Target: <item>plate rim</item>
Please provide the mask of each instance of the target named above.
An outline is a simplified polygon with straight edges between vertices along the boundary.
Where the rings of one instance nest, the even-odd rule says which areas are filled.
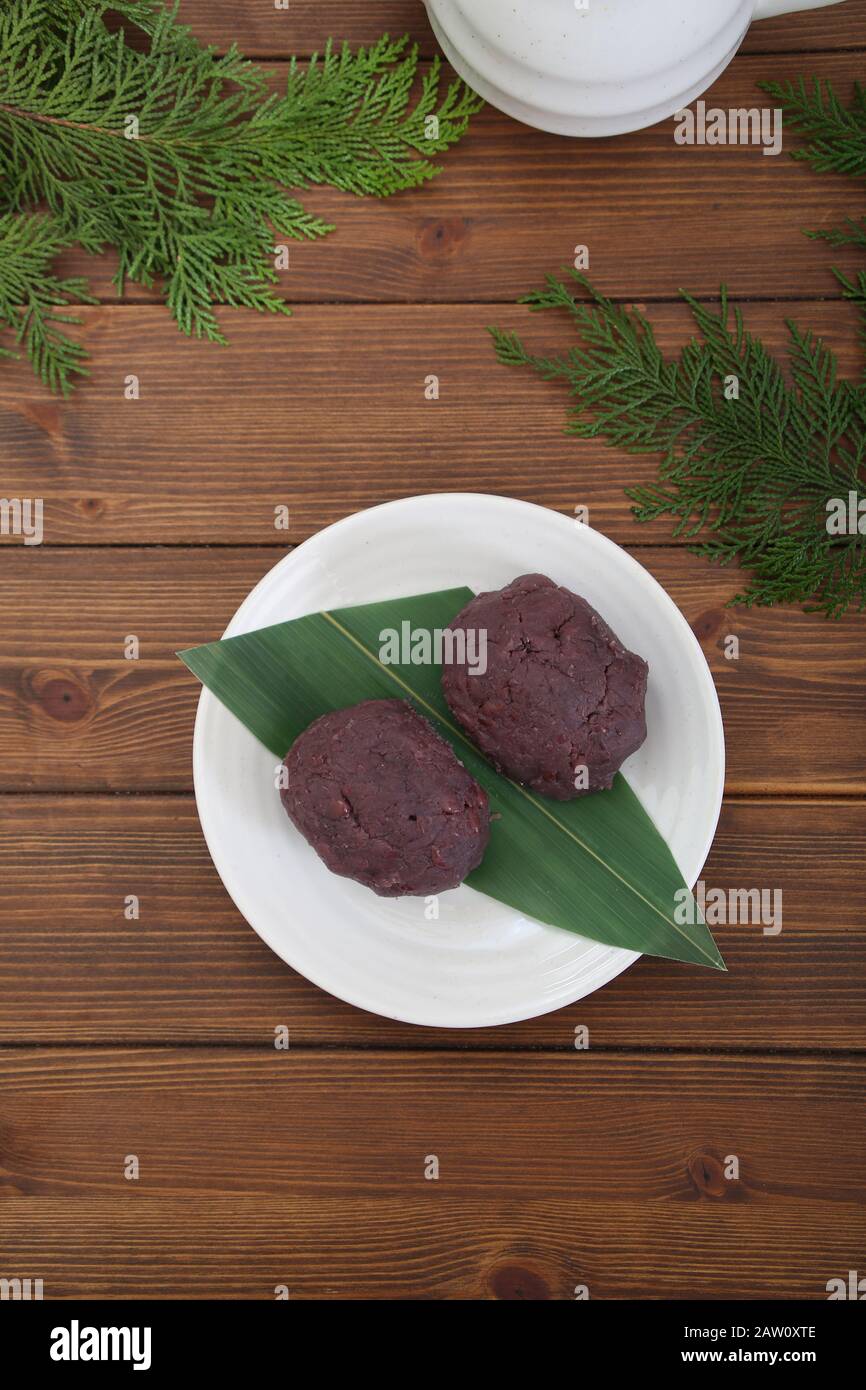
[[[299,969],[272,940],[270,932],[255,925],[239,900],[242,894],[227,882],[215,856],[203,800],[204,726],[210,707],[222,703],[202,684],[197,704],[192,743],[193,788],[198,820],[213,866],[224,888],[247,925],[284,964],[325,993],[363,1011],[414,1026],[468,1031],[478,1028],[504,1027],[561,1010],[605,987],[639,959],[642,953],[615,947],[614,969],[601,984],[569,1001],[558,1001],[545,1008],[531,1006],[524,1012],[511,1014],[508,1019],[488,1019],[470,1024],[418,1019],[372,1007],[346,990],[336,992],[332,986]],[[575,522],[561,511],[522,499],[492,493],[443,491],[405,496],[354,511],[308,536],[270,566],[247,594],[227,624],[219,640],[242,633],[245,613],[261,590],[281,568],[287,568],[304,547],[325,535],[361,524],[361,519],[383,511],[438,502],[482,501],[502,506],[504,510],[528,510],[571,527]],[[718,771],[713,813],[700,857],[700,864],[689,887],[693,888],[707,859],[717,831],[725,788],[726,752],[724,726],[718,694],[709,664],[699,641],[681,610],[661,583],[628,550],[588,523],[585,528],[602,548],[616,552],[641,579],[652,587],[687,633],[699,658],[698,668],[704,683],[717,737]]]

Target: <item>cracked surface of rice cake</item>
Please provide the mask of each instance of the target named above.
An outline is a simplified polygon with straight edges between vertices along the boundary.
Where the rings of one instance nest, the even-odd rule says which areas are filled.
[[[370,700],[320,717],[296,739],[284,760],[288,781],[279,794],[289,817],[332,872],[356,880],[382,896],[429,895],[455,887],[480,863],[489,837],[488,797],[432,726],[404,700]]]
[[[487,656],[484,674],[473,674],[464,662],[444,666],[441,686],[448,705],[473,742],[506,775],[534,791],[563,801],[589,791],[609,788],[620,764],[644,742],[646,731],[644,707],[648,665],[641,657],[625,648],[605,621],[584,599],[539,573],[517,577],[506,588],[476,595],[450,624],[451,628],[486,632]]]

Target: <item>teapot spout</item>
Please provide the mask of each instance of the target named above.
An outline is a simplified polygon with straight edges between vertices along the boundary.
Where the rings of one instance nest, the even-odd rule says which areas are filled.
[[[840,3],[840,0],[756,0],[753,15],[754,20],[762,19],[784,14],[822,7],[831,4]]]

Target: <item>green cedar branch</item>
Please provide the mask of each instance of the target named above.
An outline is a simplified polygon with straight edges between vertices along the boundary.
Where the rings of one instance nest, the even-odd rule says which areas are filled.
[[[37,214],[16,216],[8,213],[0,215],[0,324],[10,330],[15,347],[10,349],[0,345],[0,356],[19,357],[18,347],[26,354],[43,384],[67,397],[76,377],[86,374],[84,350],[65,330],[81,322],[78,317],[63,312],[62,306],[74,303],[95,303],[88,294],[85,281],[78,278],[59,279],[50,271],[53,259],[71,243],[53,218]]]
[[[770,81],[757,84],[780,105],[786,123],[804,137],[806,143],[791,151],[792,158],[807,162],[817,171],[834,173],[862,179],[866,177],[866,90],[855,82],[849,104],[845,106],[829,80],[813,79],[811,83],[802,76],[792,81]],[[812,239],[824,241],[835,247],[851,245],[866,251],[866,219],[847,218],[840,227],[809,230],[805,234]],[[853,282],[835,267],[834,273],[842,289],[843,297],[853,301],[861,311],[861,336],[866,346],[866,275],[861,271]],[[866,368],[862,383],[866,390]]]
[[[834,535],[827,532],[828,500],[863,491],[866,442],[866,407],[861,389],[837,377],[835,357],[821,341],[789,321],[789,380],[779,363],[745,327],[739,309],[730,307],[724,287],[718,312],[683,293],[699,332],[673,361],[664,359],[645,315],[604,298],[579,271],[568,270],[584,295],[576,298],[567,284],[549,275],[544,288],[523,298],[531,310],[558,309],[571,316],[579,341],[563,355],[544,357],[529,352],[516,334],[491,327],[498,359],[508,365],[533,367],[544,379],[564,381],[575,400],[566,431],[582,438],[598,438],[626,452],[661,458],[657,484],[628,490],[637,519],[644,521],[667,515],[674,519],[674,534],[696,540],[692,549],[725,565],[737,559],[751,574],[751,583],[732,602],[750,606],[794,602],[833,616],[866,607],[866,535]],[[729,399],[723,385],[728,377],[737,377],[739,397]]]
[[[811,83],[801,76],[794,80],[761,82],[757,85],[780,105],[784,120],[806,138],[807,143],[791,152],[793,158],[809,162],[818,171],[838,173],[856,177],[866,177],[866,93],[859,83],[855,83],[852,97],[848,106],[843,105],[831,82],[815,78]]]
[[[65,244],[79,244],[94,255],[112,246],[118,254],[117,290],[129,279],[147,287],[159,283],[178,326],[187,334],[224,342],[214,309],[221,303],[285,315],[291,311],[276,289],[275,241],[317,239],[334,228],[304,208],[294,191],[325,183],[358,195],[386,196],[419,186],[439,172],[435,158],[460,139],[482,101],[458,80],[442,92],[438,60],[420,77],[416,48],[387,36],[359,51],[331,44],[305,66],[292,61],[283,92],[271,92],[265,72],[232,48],[223,55],[197,41],[171,10],[148,0],[106,4],[98,0],[10,0],[0,12],[0,214],[25,216],[44,208]],[[46,339],[38,358],[50,378],[61,371],[57,336]],[[45,265],[43,279],[27,280],[43,300],[57,290]],[[119,10],[126,27],[112,33],[105,18]],[[126,41],[129,28],[141,31],[136,47]]]

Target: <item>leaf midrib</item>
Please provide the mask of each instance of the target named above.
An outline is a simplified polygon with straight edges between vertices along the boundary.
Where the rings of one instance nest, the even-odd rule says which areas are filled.
[[[702,945],[681,929],[677,923],[670,919],[653,903],[568,827],[563,824],[524,787],[504,775],[499,774],[523,797],[602,866],[608,872],[685,940],[693,949],[697,949],[716,969],[720,968],[716,959],[703,949]],[[464,732],[444,716],[411,686],[381,661],[379,657],[328,611],[323,610],[320,615],[345,637],[387,677],[404,690],[439,722],[447,728],[475,754],[480,756],[479,751]]]

